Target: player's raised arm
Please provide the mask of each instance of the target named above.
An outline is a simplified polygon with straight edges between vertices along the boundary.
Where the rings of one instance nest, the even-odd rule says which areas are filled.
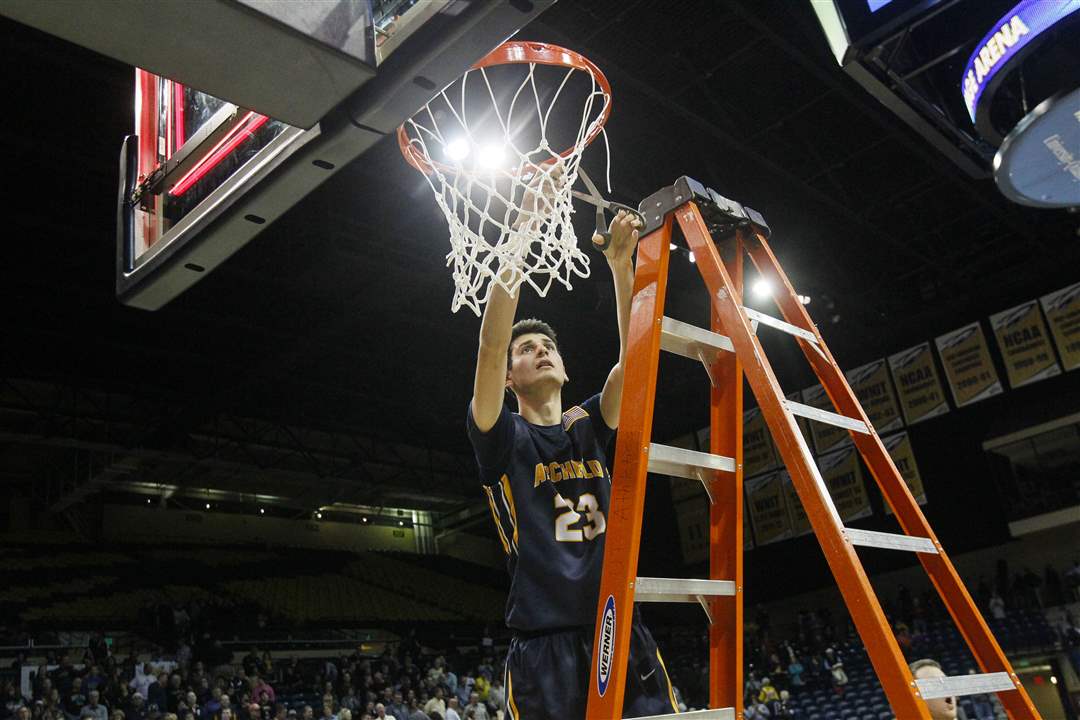
[[[487,432],[496,422],[503,407],[507,368],[507,351],[510,341],[520,288],[512,295],[496,282],[485,308],[481,327],[471,410],[474,422],[481,432]]]
[[[507,369],[507,352],[510,342],[520,289],[511,295],[498,283],[494,283],[482,320],[471,410],[474,422],[481,432],[487,432],[497,421],[504,402]],[[527,188],[513,230],[521,232],[530,232],[530,223],[540,222],[534,211],[544,208],[544,203],[549,203],[563,177],[563,170],[560,164],[548,172],[537,172]],[[509,280],[509,270],[504,270],[502,280]]]
[[[633,256],[639,237],[640,220],[635,216],[620,210],[610,225],[611,241],[604,253],[612,273],[614,284],[620,344],[618,360],[611,370],[603,388],[600,405],[604,421],[610,428],[617,428],[620,414],[623,385],[623,371],[627,347],[634,276]],[[602,240],[599,235],[593,235],[593,242],[599,244]]]

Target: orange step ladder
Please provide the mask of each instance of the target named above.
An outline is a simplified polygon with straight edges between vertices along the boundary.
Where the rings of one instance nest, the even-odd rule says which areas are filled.
[[[710,709],[670,716],[698,720],[741,720],[743,687],[742,376],[746,376],[892,709],[898,720],[930,720],[925,699],[995,692],[1012,720],[1033,720],[1040,717],[959,577],[767,243],[769,228],[760,214],[722,196],[685,176],[644,200],[638,208],[645,221],[638,247],[627,355],[587,708],[587,720],[619,720],[622,716],[633,602],[699,602],[710,621]],[[980,674],[914,680],[856,551],[857,546],[915,552],[981,668]],[[710,500],[710,580],[637,577],[646,477],[649,472],[701,480]],[[903,529],[902,535],[844,527],[799,427],[795,416],[846,428]],[[703,453],[652,443],[651,430],[660,350],[702,361],[712,383],[710,453]],[[787,400],[755,334],[761,325],[792,334],[823,385],[837,412],[830,412]],[[674,222],[678,225],[711,297],[711,330],[705,330],[663,316]],[[782,320],[742,305],[743,254],[748,254],[760,277],[771,282]],[[730,238],[731,258],[723,259],[713,237]]]

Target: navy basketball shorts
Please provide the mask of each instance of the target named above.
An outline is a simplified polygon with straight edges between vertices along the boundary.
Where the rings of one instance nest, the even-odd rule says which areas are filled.
[[[506,692],[507,716],[508,720],[585,720],[592,657],[593,629],[575,628],[544,634],[519,634],[512,639],[505,668],[504,687]],[[632,624],[623,717],[640,717],[678,712],[670,680],[656,644],[648,629],[635,618]]]

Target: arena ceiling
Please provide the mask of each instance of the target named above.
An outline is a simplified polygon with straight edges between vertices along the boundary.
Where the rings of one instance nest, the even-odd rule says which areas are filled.
[[[8,181],[0,316],[3,330],[0,473],[5,483],[33,490],[43,505],[59,511],[100,491],[156,483],[272,496],[300,508],[332,502],[448,509],[477,498],[464,426],[479,320],[466,311],[450,315],[445,226],[420,177],[405,165],[390,138],[332,179],[201,283],[155,314],[119,305],[113,291],[117,159],[122,137],[131,131],[133,69],[7,20],[0,20],[5,107],[0,138]],[[631,204],[684,173],[760,210],[774,227],[774,247],[843,366],[858,365],[1075,280],[1080,250],[1076,215],[1024,209],[1004,201],[991,182],[968,179],[839,71],[806,2],[745,0],[708,3],[563,0],[520,35],[567,45],[587,55],[607,72],[616,93],[610,128],[614,198]],[[520,313],[547,318],[558,330],[572,379],[566,398],[576,401],[599,389],[618,348],[607,268],[597,261],[593,277],[543,300],[526,295]],[[707,425],[706,377],[692,364],[664,360],[654,436],[664,440]],[[692,265],[675,261],[669,314],[703,323],[706,302]],[[811,383],[792,347],[770,345],[781,380],[792,391]],[[602,177],[603,154],[594,151],[585,164]]]

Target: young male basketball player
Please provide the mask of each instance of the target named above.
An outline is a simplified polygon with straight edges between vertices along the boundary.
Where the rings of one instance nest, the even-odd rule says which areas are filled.
[[[510,720],[582,720],[585,715],[611,480],[605,450],[619,419],[634,269],[633,255],[638,239],[637,220],[621,212],[611,224],[612,241],[604,253],[613,275],[620,342],[618,360],[610,372],[601,393],[565,410],[561,391],[569,377],[553,330],[545,323],[531,318],[514,324],[518,298],[496,285],[486,306],[482,322],[473,394],[467,417],[467,432],[474,448],[483,485],[507,559],[511,583],[505,622],[514,632],[505,668],[506,703]],[[670,682],[654,641],[635,611],[624,705],[626,717],[678,712]],[[517,399],[518,413],[511,412],[504,401],[508,389]]]

